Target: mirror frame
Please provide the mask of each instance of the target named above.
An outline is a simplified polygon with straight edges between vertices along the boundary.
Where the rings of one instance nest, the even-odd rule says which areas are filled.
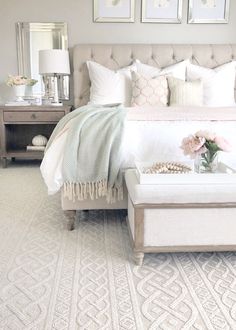
[[[59,32],[60,38],[58,41],[60,46],[59,49],[68,49],[68,30],[67,23],[63,22],[49,22],[45,23],[41,22],[16,22],[16,34],[17,52],[18,74],[27,76],[32,78],[31,69],[30,39],[30,32],[52,32],[56,31]],[[65,100],[69,100],[69,92],[67,96],[64,91],[69,91],[69,76],[60,76],[60,83],[59,87],[60,89],[59,93],[62,97],[59,99]]]

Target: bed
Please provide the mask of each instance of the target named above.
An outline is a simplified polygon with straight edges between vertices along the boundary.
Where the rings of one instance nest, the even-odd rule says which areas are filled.
[[[88,103],[90,95],[90,82],[86,62],[88,60],[94,61],[114,70],[130,65],[135,59],[139,59],[143,63],[158,67],[164,67],[188,59],[195,64],[210,68],[229,62],[236,59],[236,45],[172,45],[164,44],[160,45],[140,44],[106,44],[102,45],[98,44],[81,44],[74,47],[73,55],[74,99],[74,107],[77,108]],[[229,110],[231,115],[227,116],[229,109],[221,109],[221,115],[217,115],[213,108],[207,117],[203,117],[196,115],[197,109],[191,108],[192,115],[188,118],[188,114],[184,111],[179,119],[178,126],[176,130],[176,120],[178,120],[178,113],[179,109],[175,109],[175,117],[171,118],[171,114],[167,119],[161,120],[157,117],[154,121],[152,115],[148,116],[148,111],[144,116],[142,111],[138,112],[133,117],[132,108],[130,111],[130,120],[129,125],[133,127],[133,136],[137,136],[146,124],[152,130],[156,132],[155,123],[159,125],[158,141],[161,141],[166,131],[166,123],[168,123],[170,138],[175,142],[172,148],[176,148],[184,135],[177,133],[184,130],[180,127],[188,120],[188,129],[184,129],[186,135],[201,127],[209,129],[220,130],[222,134],[232,139],[235,133],[235,128],[236,118],[233,113],[234,109]],[[124,199],[113,204],[108,204],[104,197],[96,200],[73,201],[61,195],[62,209],[65,211],[68,218],[68,225],[71,229],[73,225],[75,210],[104,209],[127,209],[127,195],[125,191]],[[166,152],[163,147],[161,153],[166,156],[161,160],[166,160],[172,152],[171,148]],[[127,141],[132,140],[132,136],[127,136]],[[133,150],[133,154],[137,154],[138,150]],[[179,160],[182,158],[179,150]],[[131,167],[132,160],[127,166]],[[139,161],[141,156],[137,155]],[[222,127],[222,117],[224,122]],[[165,112],[166,109],[160,112]]]

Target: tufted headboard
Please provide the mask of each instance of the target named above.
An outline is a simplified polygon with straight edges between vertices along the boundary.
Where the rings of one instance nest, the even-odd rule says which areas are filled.
[[[138,59],[144,63],[158,67],[164,67],[176,63],[185,59],[190,59],[192,63],[211,68],[228,62],[234,59],[236,60],[236,44],[231,44],[220,45],[216,44],[212,45],[206,44],[202,45],[198,44],[194,45],[166,44],[158,44],[156,45],[146,44],[80,44],[74,47],[73,55],[74,85],[74,106],[77,107],[84,105],[89,101],[90,83],[87,67],[85,62],[88,60],[93,60],[111,69],[117,69],[131,64],[134,59]]]

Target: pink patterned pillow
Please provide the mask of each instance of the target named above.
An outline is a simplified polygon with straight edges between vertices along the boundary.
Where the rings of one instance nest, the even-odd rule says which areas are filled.
[[[166,76],[160,76],[152,78],[143,76],[136,72],[132,72],[132,98],[131,105],[132,107],[139,106],[167,106],[168,100],[168,84]]]

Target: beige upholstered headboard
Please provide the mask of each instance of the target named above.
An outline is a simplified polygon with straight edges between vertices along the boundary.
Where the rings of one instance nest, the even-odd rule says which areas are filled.
[[[155,45],[145,44],[81,44],[75,46],[73,54],[74,78],[74,106],[78,107],[88,103],[89,99],[90,83],[87,67],[85,63],[88,60],[93,60],[111,69],[117,69],[131,64],[134,59],[138,59],[144,63],[154,66],[163,67],[170,65],[185,59],[190,59],[192,63],[207,67],[212,68],[230,61],[236,59],[236,44],[231,45],[227,44],[223,45],[198,45],[186,45],[174,44],[172,45],[164,44]]]

